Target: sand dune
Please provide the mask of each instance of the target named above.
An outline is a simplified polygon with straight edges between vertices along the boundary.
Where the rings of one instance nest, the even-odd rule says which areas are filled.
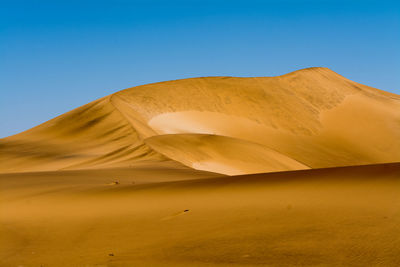
[[[12,266],[274,266],[400,266],[400,163],[354,167],[308,170],[237,176],[206,178],[208,174],[186,169],[179,172],[164,167],[155,174],[153,168],[73,171],[63,171],[42,173],[0,174],[0,186],[7,189],[0,196],[1,213],[0,220],[0,265],[5,267]],[[115,177],[119,177],[120,185],[109,185]]]
[[[400,96],[353,82],[326,68],[309,68],[281,76],[251,78],[217,77],[196,78],[157,83],[126,89],[78,108],[22,133],[0,140],[0,266],[257,266],[400,266]]]
[[[389,93],[353,82],[326,68],[310,68],[276,77],[242,78],[226,77],[211,77],[180,80],[151,84],[127,89],[95,101],[58,117],[23,133],[0,140],[0,172],[10,172],[121,167],[128,167],[147,162],[177,161],[193,168],[229,174],[257,173],[261,171],[302,169],[306,166],[312,168],[392,162],[400,161],[400,96]],[[166,134],[174,134],[174,144],[185,144],[185,134],[206,134],[234,138],[247,153],[236,153],[232,162],[214,159],[213,164],[199,164],[193,153],[197,149],[188,143],[184,146],[176,145],[173,150],[157,146],[149,147],[145,140],[151,137],[155,139]],[[213,138],[200,138],[203,149],[210,149],[205,154],[212,154],[220,149]],[[263,155],[263,169],[258,163],[244,166],[253,148],[255,155]],[[301,164],[282,164],[282,157],[285,161],[297,162]],[[237,161],[243,162],[237,169]],[[266,151],[260,152],[262,146]],[[244,148],[246,141],[249,147]]]

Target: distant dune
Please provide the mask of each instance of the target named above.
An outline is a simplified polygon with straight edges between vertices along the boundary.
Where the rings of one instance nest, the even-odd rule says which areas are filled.
[[[130,88],[92,102],[20,134],[0,140],[0,172],[68,170],[94,168],[127,167],[150,162],[154,163],[172,161],[196,169],[232,175],[239,174],[392,162],[400,161],[400,96],[353,82],[326,68],[310,68],[275,77],[240,78],[230,77],[206,77],[163,82]]]
[[[130,88],[92,102],[22,133],[0,140],[0,267],[97,266],[123,267],[128,266],[387,266],[400,266],[400,96],[353,82],[326,68],[310,68],[276,77],[243,78],[227,77],[206,77],[163,82]]]

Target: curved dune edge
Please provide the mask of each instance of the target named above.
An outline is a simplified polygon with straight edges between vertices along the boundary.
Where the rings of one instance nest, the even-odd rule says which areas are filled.
[[[131,167],[143,164],[157,165],[169,162],[179,168],[185,167],[220,170],[224,173],[236,174],[245,171],[249,173],[272,170],[289,170],[300,166],[281,166],[287,159],[281,160],[278,155],[283,155],[311,168],[319,168],[392,162],[400,161],[400,96],[353,82],[326,68],[310,68],[275,77],[240,78],[236,77],[212,77],[194,78],[156,83],[126,89],[102,98],[66,113],[27,131],[0,140],[0,172],[19,172]],[[230,137],[240,141],[226,141],[241,152],[223,155],[217,142],[211,142],[207,151],[219,159],[199,158],[200,152],[195,152],[196,148],[190,144],[182,145],[178,139],[169,137],[168,142],[179,142],[162,148],[159,144],[156,151],[143,140],[165,134],[208,134]],[[238,145],[248,141],[254,145]],[[250,151],[262,159],[254,159]],[[184,157],[190,153],[190,162]],[[273,156],[271,150],[277,152]]]
[[[111,97],[109,96],[97,100],[73,110],[22,133],[9,137],[0,140],[0,172],[22,172],[104,168],[126,167],[146,163],[159,163],[170,160],[146,146],[130,123],[111,101]],[[177,166],[182,167],[182,165],[176,162]]]
[[[169,135],[160,135],[145,139],[146,144],[159,153],[169,158],[182,163],[187,166],[200,170],[230,175],[284,171],[291,170],[309,169],[309,167],[280,153],[258,144],[234,138],[223,136],[199,134],[171,134]]]
[[[154,130],[153,136],[167,134],[205,134],[227,136],[265,146],[300,162],[312,168],[319,168],[391,162],[400,160],[400,122],[400,103],[390,99],[384,104],[379,100],[356,94],[347,96],[339,105],[326,111],[320,112],[319,121],[322,127],[316,134],[297,134],[267,126],[248,118],[215,112],[191,110],[187,111],[163,113],[154,117],[148,121],[149,127]]]

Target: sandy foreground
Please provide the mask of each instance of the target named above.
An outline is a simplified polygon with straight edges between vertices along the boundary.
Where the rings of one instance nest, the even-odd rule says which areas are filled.
[[[276,173],[235,176],[225,176],[168,165],[155,167],[144,165],[136,168],[4,174],[0,174],[0,266],[12,266],[252,266],[256,265],[273,266],[400,266],[400,163],[372,165],[282,172]]]

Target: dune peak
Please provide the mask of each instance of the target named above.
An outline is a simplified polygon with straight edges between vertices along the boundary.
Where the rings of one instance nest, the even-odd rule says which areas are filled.
[[[87,104],[22,133],[0,140],[0,172],[10,172],[123,167],[150,162],[156,164],[167,161],[183,166],[218,172],[224,165],[229,175],[236,172],[243,174],[264,171],[280,171],[307,168],[315,168],[400,161],[400,127],[398,123],[400,106],[398,96],[351,81],[326,67],[312,67],[295,71],[281,76],[244,78],[238,77],[205,77],[184,79],[148,84],[126,89]],[[247,160],[253,154],[262,157],[266,161]],[[218,136],[222,138],[204,138],[200,135]],[[225,147],[235,148],[228,151]]]

